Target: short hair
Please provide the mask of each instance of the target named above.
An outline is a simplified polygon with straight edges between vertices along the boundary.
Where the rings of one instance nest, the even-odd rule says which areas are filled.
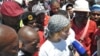
[[[66,5],[66,10],[68,7],[72,7],[73,9],[73,4],[69,3]]]
[[[59,3],[60,4],[57,0],[53,0],[50,2],[50,6],[54,4],[55,3]]]

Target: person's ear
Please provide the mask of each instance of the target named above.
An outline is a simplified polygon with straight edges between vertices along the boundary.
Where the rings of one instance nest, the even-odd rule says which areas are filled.
[[[19,39],[19,48],[20,50],[23,46],[22,40],[21,42]]]

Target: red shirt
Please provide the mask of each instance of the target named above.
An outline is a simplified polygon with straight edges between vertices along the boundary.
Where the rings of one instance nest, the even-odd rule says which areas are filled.
[[[40,43],[39,41],[40,46],[41,48],[41,46],[45,41],[44,32],[42,31],[38,31],[38,32],[40,39]],[[32,55],[34,56],[38,56],[38,51],[37,51]]]
[[[40,47],[45,41],[44,32],[42,31],[38,31],[38,32],[40,39]]]
[[[40,39],[40,48],[41,46],[45,41],[44,32],[45,31],[38,31],[38,32]],[[46,15],[45,16],[44,23],[44,27],[47,26],[50,16]],[[33,56],[38,56],[38,51],[34,53]]]
[[[44,26],[47,26],[50,16],[46,15],[45,14],[44,22]]]
[[[97,27],[96,23],[94,21],[90,20],[89,24],[88,29],[85,36],[83,41],[82,42],[83,46],[85,47],[89,54],[91,53],[90,50],[91,45],[92,35],[95,31]],[[81,29],[76,26],[75,23],[72,23],[72,27],[75,32],[75,38],[80,41],[80,38],[83,33],[85,27]]]

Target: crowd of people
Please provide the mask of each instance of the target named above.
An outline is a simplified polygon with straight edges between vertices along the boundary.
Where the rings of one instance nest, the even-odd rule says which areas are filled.
[[[89,6],[89,2],[86,0],[76,0],[73,2],[62,0],[4,0],[2,4],[0,6],[0,56],[100,56],[100,17],[100,4],[94,4],[91,6]]]

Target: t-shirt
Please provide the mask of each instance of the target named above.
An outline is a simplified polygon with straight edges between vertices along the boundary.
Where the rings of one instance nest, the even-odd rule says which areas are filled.
[[[70,34],[66,40],[61,40],[61,41],[56,43],[52,42],[47,39],[41,47],[40,46],[39,56],[70,56],[71,54],[69,53],[71,53],[68,47],[70,44],[71,46],[71,43],[75,40],[74,37],[75,37],[74,32],[71,28],[70,31],[69,29]]]

